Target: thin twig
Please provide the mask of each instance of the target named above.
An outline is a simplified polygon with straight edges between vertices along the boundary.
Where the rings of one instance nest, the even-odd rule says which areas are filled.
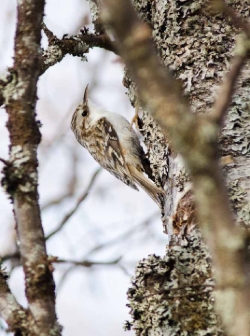
[[[44,32],[48,39],[49,44],[51,44],[52,40],[56,40],[54,41],[60,40],[53,34],[52,30],[51,32],[43,21],[41,26]]]
[[[84,42],[88,44],[89,44],[90,48],[94,47],[98,47],[106,50],[111,51],[116,54],[118,54],[118,52],[114,42],[112,41],[111,40],[107,34],[105,33],[99,35],[91,33],[84,27],[85,28],[81,29],[83,43]]]
[[[147,219],[142,221],[141,223],[125,232],[118,236],[108,241],[98,245],[93,248],[86,254],[86,258],[92,254],[100,250],[109,246],[111,246],[120,242],[123,241],[129,237],[135,232],[139,230],[143,227],[145,227],[150,224],[155,217],[156,217],[158,212],[153,214]]]
[[[114,265],[120,262],[122,258],[122,256],[119,257],[113,260],[109,261],[95,261],[85,260],[85,259],[81,261],[72,260],[68,259],[57,259],[53,262],[59,264],[63,263],[72,264],[75,266],[80,266],[89,268],[90,267],[98,265]]]
[[[2,158],[0,158],[0,160],[3,164],[4,162],[4,165],[9,165],[9,162],[6,160]]]
[[[58,294],[59,290],[60,291],[64,283],[72,271],[76,269],[77,268],[73,265],[71,265],[63,274],[60,279],[58,283],[57,284],[56,290]]]
[[[78,209],[81,204],[86,198],[88,196],[89,192],[93,185],[97,177],[101,170],[101,168],[99,168],[93,175],[89,183],[89,184],[84,192],[80,197],[74,207],[70,212],[65,215],[61,222],[57,227],[57,228],[47,235],[46,240],[50,239],[53,236],[61,230],[67,222],[75,213]]]
[[[60,204],[62,202],[66,199],[74,195],[74,191],[75,192],[78,180],[77,177],[77,171],[76,173],[77,167],[77,162],[78,160],[76,147],[74,147],[73,150],[71,150],[70,154],[72,155],[72,159],[71,161],[73,164],[70,170],[71,175],[69,178],[67,191],[62,195],[49,201],[41,206],[41,211],[44,211],[48,209],[49,207]]]
[[[19,251],[17,251],[11,254],[8,254],[0,256],[1,261],[4,262],[12,259],[16,260],[14,259],[20,260],[20,258],[21,256]]]

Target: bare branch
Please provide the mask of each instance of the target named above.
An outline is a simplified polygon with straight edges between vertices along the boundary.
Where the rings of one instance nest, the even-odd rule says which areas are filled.
[[[99,251],[100,250],[109,246],[111,246],[125,240],[138,230],[140,230],[144,227],[148,226],[156,216],[158,214],[156,213],[155,213],[145,220],[141,221],[143,222],[134,227],[129,230],[128,230],[117,237],[98,245],[91,249],[86,255],[87,256]]]
[[[99,168],[93,175],[89,183],[89,184],[84,192],[80,197],[72,210],[67,214],[65,216],[55,230],[52,231],[46,238],[47,241],[49,239],[61,230],[67,222],[75,213],[78,209],[81,203],[85,200],[89,193],[97,177],[101,170],[101,168]]]
[[[26,295],[33,322],[36,326],[37,332],[42,336],[51,334],[60,335],[61,329],[57,322],[55,307],[55,287],[53,277],[49,267],[38,201],[37,183],[38,179],[37,166],[37,147],[40,141],[40,132],[35,117],[35,109],[37,97],[37,82],[39,74],[41,28],[45,0],[24,0],[18,2],[18,9],[17,26],[15,40],[15,55],[11,81],[6,85],[4,93],[8,121],[7,125],[10,136],[10,155],[9,164],[4,167],[4,177],[2,183],[12,199],[19,238],[21,259],[25,276]]]
[[[40,75],[44,73],[48,68],[54,65],[62,60],[66,54],[70,54],[74,56],[84,57],[85,53],[89,53],[89,46],[81,40],[79,36],[64,38],[61,40],[56,37],[47,27],[43,22],[42,27],[45,33],[48,38],[49,45],[47,49],[43,51]]]
[[[14,259],[20,260],[21,257],[20,252],[17,251],[11,254],[7,254],[0,257],[2,262],[3,262]]]
[[[74,266],[91,267],[97,265],[115,265],[119,263],[121,261],[122,257],[122,256],[119,257],[113,260],[109,261],[95,261],[85,260],[79,261],[67,259],[57,259],[53,262],[56,263],[66,263],[73,264]]]
[[[118,54],[118,52],[115,46],[114,42],[112,42],[108,35],[106,33],[100,34],[99,35],[95,34],[89,33],[88,29],[84,28],[82,29],[81,30],[83,43],[84,42],[88,44],[90,48],[97,47],[110,51],[116,54]]]
[[[31,321],[28,316],[27,311],[17,302],[15,298],[11,292],[7,283],[7,279],[8,277],[6,273],[0,268],[0,313],[1,317],[5,320],[9,327],[9,331],[17,333],[24,332],[24,334],[28,334],[35,333],[35,326]]]
[[[72,165],[72,166],[70,170],[69,170],[70,175],[68,179],[68,184],[67,182],[68,187],[66,192],[60,196],[59,196],[54,199],[49,201],[41,206],[41,211],[43,211],[50,207],[54,205],[58,205],[59,204],[69,197],[73,196],[77,185],[77,162],[78,160],[76,152],[77,154],[77,152],[75,148],[71,151],[72,159],[71,161]]]
[[[63,59],[65,55],[69,54],[73,56],[82,57],[89,52],[89,48],[98,47],[117,53],[115,48],[112,42],[109,37],[105,34],[100,35],[89,33],[86,28],[81,29],[81,34],[73,36],[68,35],[64,35],[62,39],[58,39],[47,27],[44,22],[42,24],[42,28],[48,39],[49,45],[47,49],[43,53],[42,59],[41,74],[42,74],[51,66],[59,62]]]
[[[75,270],[76,269],[74,265],[70,265],[66,271],[64,272],[59,281],[57,285],[57,294],[60,291],[64,283],[69,276],[71,272]]]
[[[9,162],[6,160],[2,158],[0,158],[0,160],[5,166],[9,165]]]
[[[12,81],[13,77],[13,69],[11,68],[9,68],[4,79],[0,79],[0,108],[5,102],[5,94],[6,86]]]

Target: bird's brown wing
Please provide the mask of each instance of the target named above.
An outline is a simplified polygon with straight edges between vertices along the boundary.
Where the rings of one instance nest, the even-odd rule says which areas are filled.
[[[101,165],[113,175],[120,180],[126,184],[134,189],[138,190],[137,186],[134,183],[127,166],[122,153],[122,150],[117,133],[111,123],[104,117],[98,121],[96,125],[96,129],[99,134],[96,139],[99,143],[100,148],[99,155],[102,151],[104,152],[101,161],[97,160]],[[102,142],[100,145],[100,141]]]

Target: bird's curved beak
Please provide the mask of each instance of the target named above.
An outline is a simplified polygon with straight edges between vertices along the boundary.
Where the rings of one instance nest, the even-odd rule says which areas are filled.
[[[88,100],[88,90],[89,84],[88,84],[85,89],[83,100],[84,101],[82,102],[87,104]]]

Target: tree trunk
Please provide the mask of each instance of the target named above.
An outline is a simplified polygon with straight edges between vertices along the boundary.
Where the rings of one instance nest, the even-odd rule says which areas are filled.
[[[184,169],[180,156],[173,152],[171,145],[150,115],[144,109],[139,116],[138,127],[144,138],[156,183],[165,187],[167,198],[166,210],[167,226],[171,239],[164,257],[151,256],[139,262],[128,294],[129,304],[132,321],[126,323],[126,329],[136,329],[136,335],[224,335],[221,322],[214,310],[215,297],[218,307],[230,314],[222,291],[218,288],[215,293],[210,255],[198,229],[195,225],[192,189],[187,173]],[[140,17],[149,24],[162,63],[171,69],[178,79],[190,101],[193,113],[200,114],[207,112],[214,102],[218,88],[228,68],[236,42],[237,29],[232,26],[221,16],[211,16],[204,5],[204,1],[168,1],[134,0],[134,4]],[[234,97],[220,137],[220,150],[224,174],[230,193],[231,205],[238,223],[246,227],[249,227],[250,209],[248,202],[250,191],[247,168],[249,164],[250,148],[250,114],[247,96],[249,63],[245,68],[238,82],[238,90]],[[135,85],[126,70],[124,81],[125,86],[129,89],[129,96],[134,107],[137,101]],[[248,1],[235,1],[233,7],[240,16],[249,17]],[[235,321],[232,317],[227,327],[236,333]]]

